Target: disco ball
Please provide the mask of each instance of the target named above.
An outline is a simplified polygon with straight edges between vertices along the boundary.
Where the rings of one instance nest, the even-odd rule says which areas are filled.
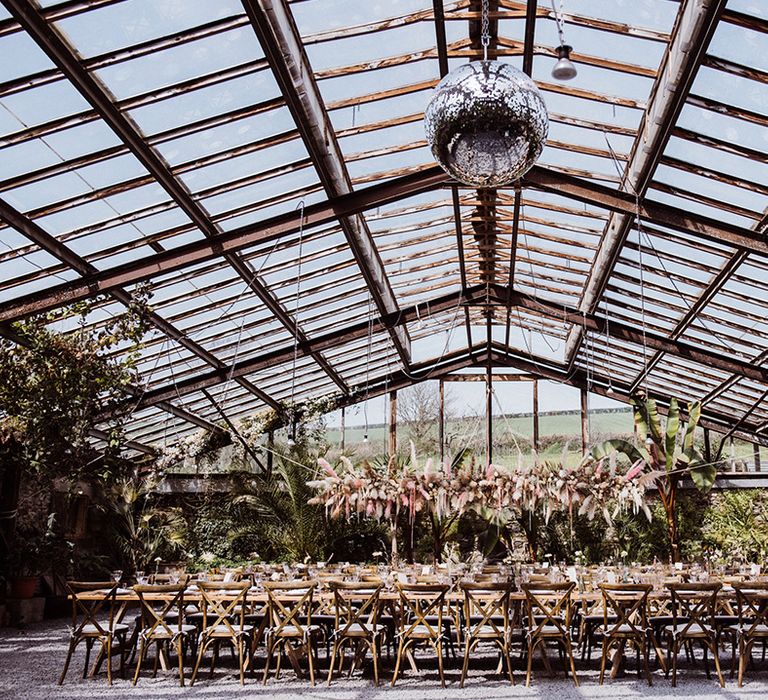
[[[526,75],[510,65],[496,61],[473,61],[460,67],[446,75],[437,86],[436,93],[425,111],[425,133],[434,157],[443,169],[461,183],[479,187],[499,187],[515,181],[531,168],[541,153],[547,137],[549,120],[545,104],[535,83]]]

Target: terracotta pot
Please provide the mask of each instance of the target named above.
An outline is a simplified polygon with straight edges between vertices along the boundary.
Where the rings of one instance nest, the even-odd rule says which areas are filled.
[[[39,581],[39,576],[23,576],[11,579],[10,586],[10,598],[29,599],[34,597]]]

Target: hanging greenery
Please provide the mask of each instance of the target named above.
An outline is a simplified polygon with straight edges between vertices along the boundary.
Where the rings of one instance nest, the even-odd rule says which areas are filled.
[[[650,521],[651,516],[646,501],[646,489],[660,476],[659,472],[644,470],[644,462],[636,462],[626,473],[618,468],[616,454],[596,459],[589,455],[578,467],[568,467],[552,462],[538,462],[529,468],[519,464],[512,468],[494,465],[484,468],[471,459],[441,464],[429,459],[421,467],[412,444],[410,462],[405,462],[392,457],[384,470],[364,460],[358,467],[342,455],[335,468],[323,459],[318,460],[324,477],[308,483],[318,493],[309,503],[323,505],[331,518],[350,518],[353,514],[390,522],[393,555],[396,551],[396,528],[399,515],[404,514],[412,524],[418,514],[427,513],[437,521],[444,522],[472,510],[484,515],[493,511],[501,522],[512,514],[518,517],[524,512],[542,513],[546,523],[554,512],[567,512],[572,519],[575,509],[590,520],[600,513],[610,526],[617,514],[631,510],[636,514],[642,511]]]
[[[124,423],[128,416],[116,410],[138,380],[137,368],[142,340],[148,328],[148,288],[141,288],[134,295],[125,313],[111,318],[98,328],[88,324],[87,320],[98,301],[94,300],[12,324],[16,340],[0,339],[0,446],[3,460],[12,459],[26,472],[54,477],[65,476],[73,480],[86,475],[108,480],[119,458],[124,442]],[[98,425],[107,435],[102,458],[98,459],[91,443],[93,431]],[[54,327],[58,323],[75,327],[66,333],[55,332]]]
[[[288,401],[280,402],[280,409],[267,409],[240,419],[234,422],[238,434],[251,448],[259,448],[264,435],[279,428],[288,427],[292,430],[294,442],[302,444],[323,441],[325,434],[325,427],[321,420],[323,416],[337,408],[340,396],[336,393],[293,402]],[[220,448],[226,445],[233,445],[232,461],[240,465],[247,463],[246,451],[243,445],[226,425],[221,425],[217,431],[201,430],[170,444],[159,447],[155,463],[159,470],[163,470],[183,462],[188,458],[198,461],[216,454]]]

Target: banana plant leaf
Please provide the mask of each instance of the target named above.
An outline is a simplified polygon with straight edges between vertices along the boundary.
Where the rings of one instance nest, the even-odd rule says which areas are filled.
[[[675,466],[675,455],[677,440],[680,424],[679,408],[677,399],[673,398],[670,401],[666,427],[665,448],[666,466],[667,472],[671,472]]]

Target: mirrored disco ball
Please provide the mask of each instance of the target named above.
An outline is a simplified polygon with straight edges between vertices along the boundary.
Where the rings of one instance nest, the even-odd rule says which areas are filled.
[[[540,155],[546,140],[549,122],[546,106],[535,83],[526,75],[510,65],[496,61],[475,61],[463,65],[446,75],[437,86],[436,93],[425,111],[425,130],[433,155],[442,168],[461,183],[481,187],[499,187],[513,182],[530,169]]]

